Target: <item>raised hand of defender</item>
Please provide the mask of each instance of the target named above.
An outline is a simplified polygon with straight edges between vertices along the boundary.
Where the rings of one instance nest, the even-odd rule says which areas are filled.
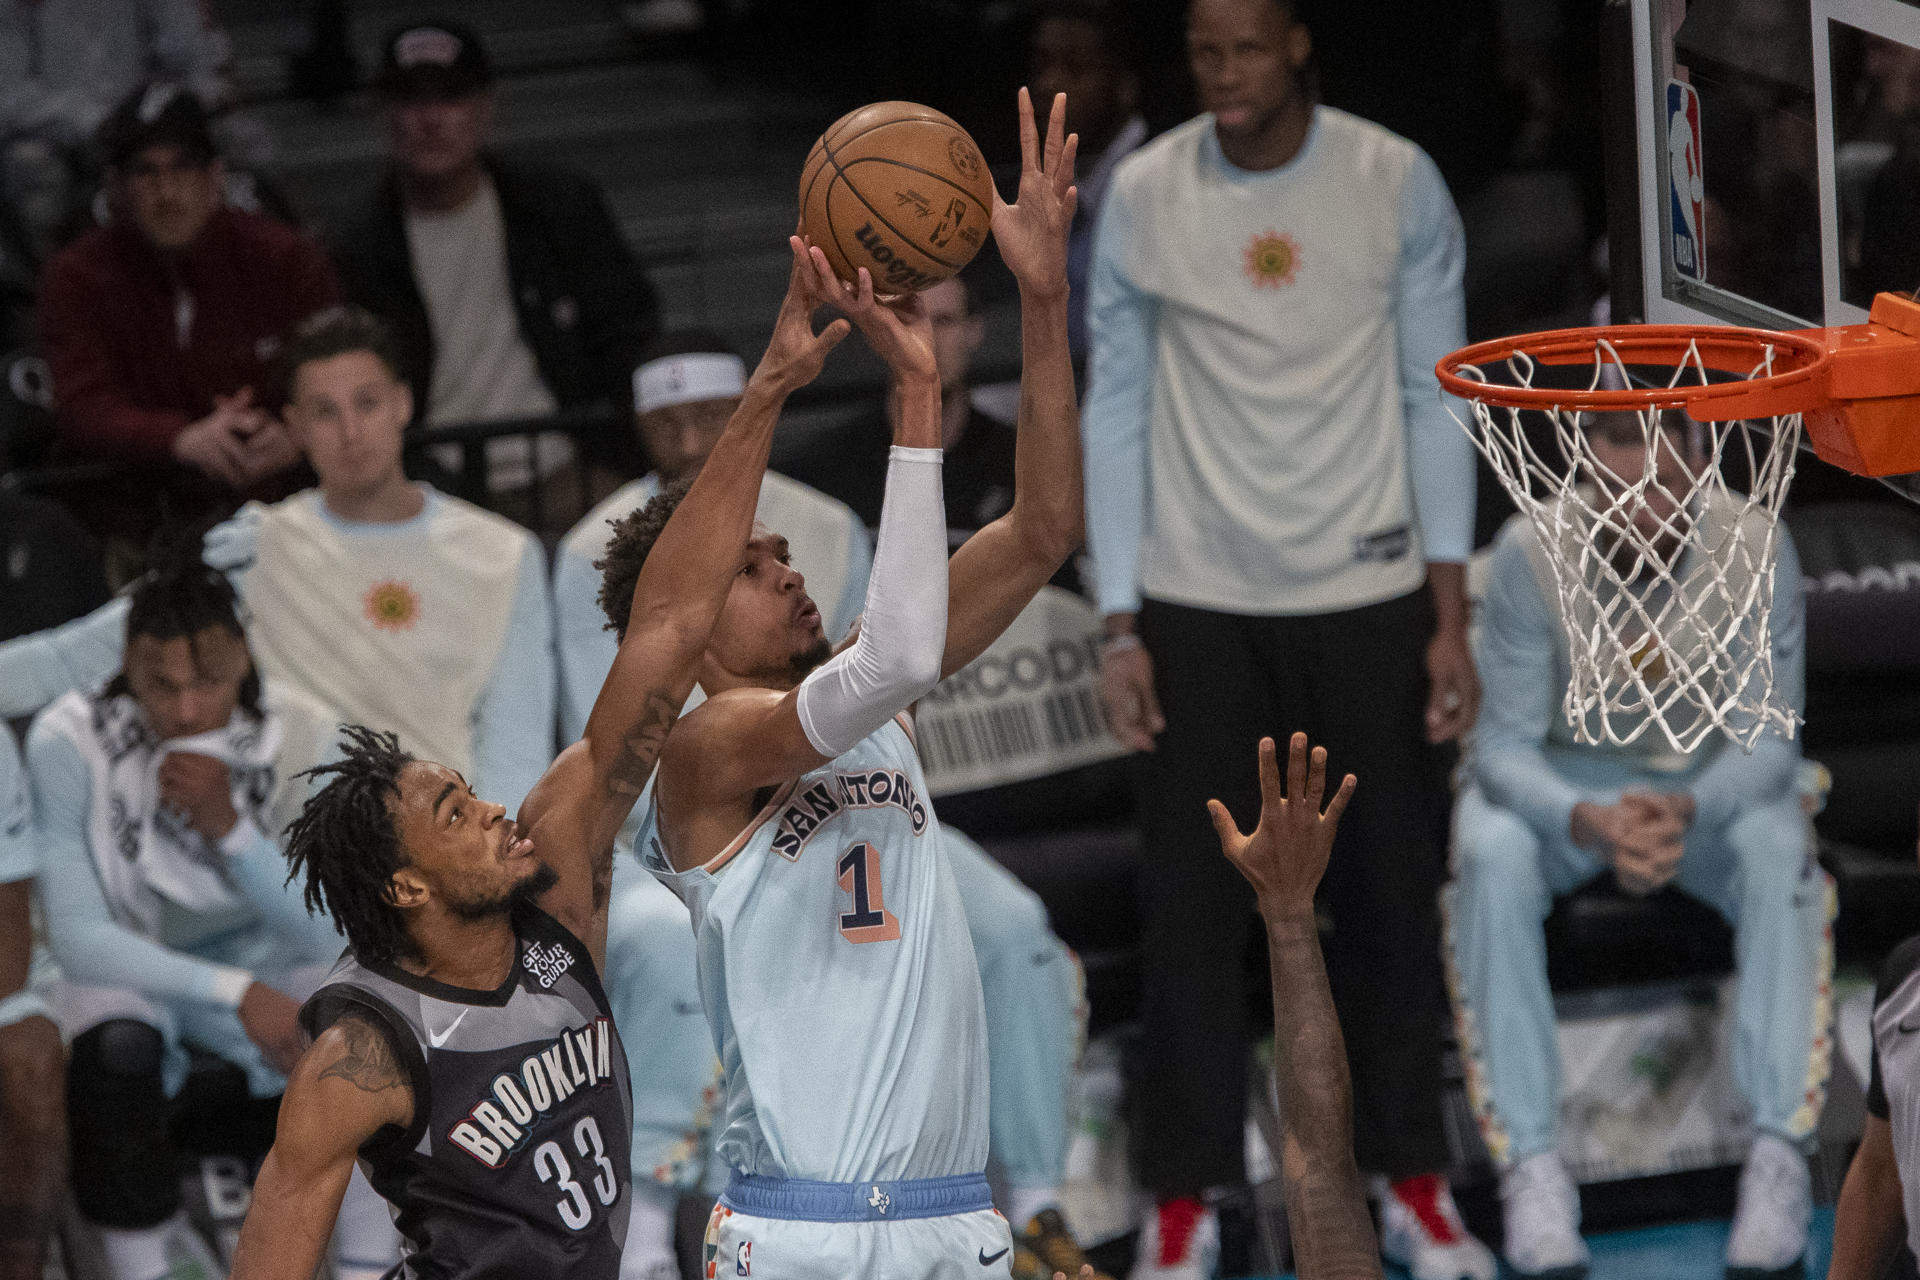
[[[1262,801],[1260,821],[1252,834],[1243,836],[1224,804],[1214,799],[1207,802],[1224,854],[1255,888],[1262,913],[1311,908],[1313,896],[1327,865],[1338,822],[1357,784],[1354,776],[1348,773],[1322,813],[1326,781],[1326,749],[1313,747],[1310,762],[1307,735],[1298,732],[1291,737],[1286,793],[1282,793],[1273,739],[1264,737],[1259,745],[1259,771]]]
[[[834,274],[822,250],[810,248],[811,288],[816,298],[841,310],[899,379],[938,382],[930,315],[919,295],[903,295],[883,300],[875,295],[871,274],[865,267],[858,268],[856,284],[843,281]]]
[[[798,234],[790,237],[793,260],[788,289],[776,319],[771,340],[753,376],[783,394],[808,384],[820,373],[828,353],[852,331],[848,320],[837,319],[815,334],[811,315],[828,300],[817,292],[807,243]]]
[[[1022,164],[1016,204],[1006,204],[995,190],[990,226],[1001,256],[1025,292],[1066,290],[1067,241],[1078,199],[1073,175],[1079,137],[1065,134],[1065,93],[1054,95],[1043,145],[1038,134],[1030,93],[1024,86],[1018,91]]]

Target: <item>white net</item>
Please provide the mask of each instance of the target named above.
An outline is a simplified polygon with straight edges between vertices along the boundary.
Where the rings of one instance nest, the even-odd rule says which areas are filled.
[[[1674,752],[1690,753],[1717,730],[1749,750],[1768,731],[1793,736],[1796,712],[1775,685],[1772,622],[1779,511],[1791,475],[1802,426],[1798,414],[1753,421],[1694,422],[1677,406],[1685,391],[1663,403],[1629,411],[1585,412],[1564,405],[1523,410],[1472,399],[1474,422],[1462,422],[1531,526],[1530,558],[1550,576],[1568,641],[1571,675],[1562,705],[1573,742],[1627,747],[1656,732]],[[1565,388],[1568,405],[1581,402],[1581,393],[1647,384],[1645,367],[1630,368],[1608,340],[1596,338],[1591,365],[1572,366],[1578,385]],[[1494,388],[1533,387],[1543,367],[1519,350],[1490,371],[1460,365],[1459,376]],[[1683,359],[1661,371],[1668,389],[1711,380],[1697,347],[1689,344]],[[1765,345],[1749,378],[1771,375],[1775,351]]]

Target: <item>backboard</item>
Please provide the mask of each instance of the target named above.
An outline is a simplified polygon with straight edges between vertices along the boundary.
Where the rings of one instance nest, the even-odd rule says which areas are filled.
[[[1606,101],[1614,321],[1737,324],[1776,329],[1861,323],[1876,292],[1920,289],[1920,0],[1611,0],[1608,6],[1610,61]]]

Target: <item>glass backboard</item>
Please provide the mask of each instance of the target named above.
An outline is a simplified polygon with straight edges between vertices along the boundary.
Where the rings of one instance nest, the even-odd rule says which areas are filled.
[[[1630,73],[1616,72],[1608,105],[1615,264],[1615,319],[1662,323],[1732,323],[1779,329],[1864,322],[1874,293],[1920,289],[1920,0],[1626,0],[1615,5],[1614,40],[1626,44]]]

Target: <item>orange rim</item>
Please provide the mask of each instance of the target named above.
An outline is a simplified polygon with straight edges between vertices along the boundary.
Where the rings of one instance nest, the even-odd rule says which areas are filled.
[[[1486,341],[1457,350],[1437,363],[1436,373],[1443,389],[1459,398],[1508,408],[1573,411],[1630,411],[1649,408],[1682,408],[1699,421],[1770,417],[1806,412],[1827,403],[1825,372],[1832,355],[1824,342],[1799,332],[1688,325],[1625,325],[1561,329]],[[1613,357],[1598,350],[1605,343],[1624,365],[1662,365],[1676,368],[1687,362],[1691,347],[1706,370],[1746,376],[1763,363],[1767,348],[1772,347],[1774,372],[1729,382],[1622,389],[1536,388],[1480,380],[1461,372],[1469,366],[1491,372],[1520,354],[1539,365],[1593,364]]]

